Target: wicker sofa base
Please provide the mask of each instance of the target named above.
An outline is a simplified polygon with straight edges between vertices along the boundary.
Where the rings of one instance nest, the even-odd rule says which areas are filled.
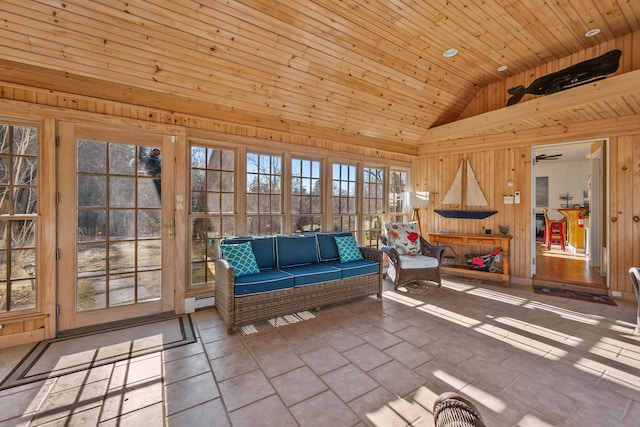
[[[229,293],[229,289],[221,286],[216,285],[215,304],[221,316],[227,325],[227,331],[230,335],[238,327],[250,324],[257,321],[264,320],[347,301],[375,294],[380,299],[382,295],[382,272],[378,274],[372,274],[287,289],[242,296],[235,296]]]

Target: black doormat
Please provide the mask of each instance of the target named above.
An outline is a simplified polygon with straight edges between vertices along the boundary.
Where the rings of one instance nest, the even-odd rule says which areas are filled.
[[[18,364],[0,384],[0,390],[60,376],[101,366],[196,342],[195,332],[189,314],[159,319],[133,325],[39,342]]]
[[[534,293],[555,296],[572,299],[617,306],[615,300],[606,294],[602,294],[583,291],[568,290],[542,286],[534,285],[533,286]]]

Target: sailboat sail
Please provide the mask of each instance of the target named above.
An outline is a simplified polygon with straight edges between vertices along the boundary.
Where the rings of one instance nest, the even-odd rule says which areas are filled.
[[[463,209],[435,209],[435,212],[447,218],[483,219],[495,214],[498,211],[478,210],[470,210],[464,209],[465,206],[487,206],[488,203],[471,167],[467,159],[466,176],[466,180],[463,174],[463,165],[464,161],[461,161],[455,177],[448,191],[442,200],[442,204],[456,204],[461,205]],[[464,193],[464,201],[462,198]]]
[[[442,204],[461,204],[462,188],[462,167],[463,163],[462,160],[458,169],[455,177],[448,191],[442,200]]]
[[[467,160],[467,176],[466,195],[465,200],[467,206],[487,206],[488,202],[487,201],[471,167],[470,163]]]

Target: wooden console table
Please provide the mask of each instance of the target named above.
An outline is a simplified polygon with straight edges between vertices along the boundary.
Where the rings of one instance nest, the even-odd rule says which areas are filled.
[[[476,276],[502,280],[505,286],[508,286],[510,279],[510,245],[511,235],[488,235],[472,234],[450,233],[428,233],[428,239],[430,243],[440,246],[454,245],[465,246],[476,246],[491,247],[492,250],[485,253],[489,253],[493,250],[498,248],[502,249],[502,272],[489,272],[471,269],[467,266],[464,258],[464,254],[459,254],[462,258],[462,264],[458,259],[458,264],[451,266],[441,267],[442,271],[449,272],[456,274]]]

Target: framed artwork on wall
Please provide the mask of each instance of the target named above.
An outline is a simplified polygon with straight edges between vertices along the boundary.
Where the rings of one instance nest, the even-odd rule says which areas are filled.
[[[545,207],[549,206],[549,190],[548,186],[549,179],[546,175],[545,177],[536,177],[536,207]]]

